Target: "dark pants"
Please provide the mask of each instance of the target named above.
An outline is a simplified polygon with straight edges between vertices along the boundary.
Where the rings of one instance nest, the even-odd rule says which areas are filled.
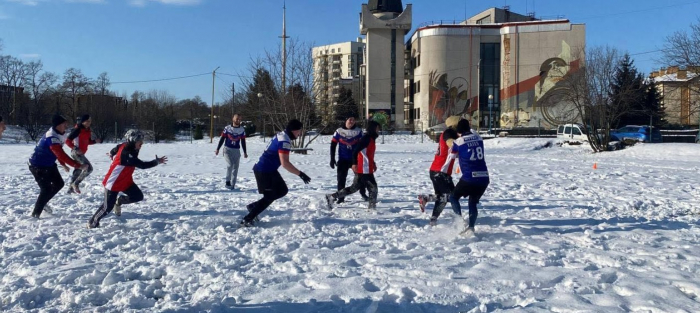
[[[143,200],[143,194],[139,187],[135,184],[134,184],[124,191],[125,195],[119,196],[119,192],[109,190],[105,189],[104,200],[102,204],[89,221],[90,227],[94,228],[99,226],[99,221],[111,212],[118,200],[120,205],[132,204]]]
[[[447,174],[442,172],[430,171],[430,178],[433,184],[435,192],[435,203],[432,214],[432,219],[437,219],[440,215],[446,205],[450,195],[455,187],[452,177]],[[453,210],[455,210],[455,213],[459,214],[462,212],[458,212],[453,205]]]
[[[345,160],[341,159],[336,163],[337,173],[337,190],[340,191],[346,187],[346,181],[349,170],[352,168],[352,160]],[[360,194],[364,197],[366,197],[366,188],[362,185],[360,189]],[[339,198],[343,199],[344,197]]]
[[[332,195],[336,198],[342,198],[346,196],[354,193],[363,188],[365,188],[369,193],[369,208],[374,208],[376,207],[378,192],[378,187],[375,179],[373,174],[356,174],[352,186],[344,188]]]
[[[38,218],[43,211],[46,205],[64,186],[64,182],[56,164],[49,167],[41,167],[29,166],[29,169],[40,188],[40,192],[34,207],[32,214],[33,217]]]
[[[254,171],[259,193],[263,194],[263,198],[257,201],[252,203],[248,206],[250,212],[244,217],[244,221],[251,222],[261,213],[273,203],[274,201],[283,197],[288,193],[288,187],[278,171],[265,173],[256,171]]]
[[[89,161],[85,156],[85,155],[81,153],[77,153],[74,149],[71,154],[74,160],[75,160],[81,164],[88,164],[88,170],[82,170],[79,168],[74,169],[70,182],[70,184],[74,184],[78,187],[82,181],[89,175],[93,172],[93,167]]]
[[[477,204],[487,188],[489,183],[488,181],[484,184],[475,184],[460,180],[451,194],[450,201],[454,211],[459,215],[461,215],[461,207],[459,201],[460,198],[465,197],[469,197],[468,203],[469,211],[469,227],[474,227],[478,215]]]

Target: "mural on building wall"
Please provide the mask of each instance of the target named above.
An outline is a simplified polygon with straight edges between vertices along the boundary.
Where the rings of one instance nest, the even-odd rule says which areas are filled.
[[[449,80],[447,73],[439,74],[434,70],[429,73],[429,127],[444,123],[449,116],[458,115],[470,119],[477,109],[477,105],[472,105],[469,92],[470,88],[468,81],[464,77],[459,77]]]
[[[503,107],[504,111],[501,115],[501,126],[507,128],[533,126],[551,127],[562,124],[573,122],[577,120],[578,114],[574,106],[566,101],[562,101],[564,88],[559,84],[566,75],[578,69],[578,60],[572,60],[570,46],[562,40],[562,49],[558,56],[548,58],[541,63],[539,70],[539,75],[518,83],[519,91],[514,84],[503,90],[504,98],[508,97],[512,105]],[[520,101],[519,105],[515,103],[516,99]],[[516,97],[518,90],[521,94]]]

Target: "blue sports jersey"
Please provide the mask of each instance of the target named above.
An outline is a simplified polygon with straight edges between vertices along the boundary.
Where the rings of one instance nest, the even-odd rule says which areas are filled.
[[[35,147],[34,151],[29,160],[29,162],[32,166],[41,167],[47,167],[54,166],[57,159],[56,155],[50,150],[50,146],[53,145],[58,144],[62,146],[65,140],[64,135],[62,135],[57,132],[52,128],[46,132],[40,140]]]
[[[468,134],[457,139],[453,142],[452,153],[457,155],[462,175],[461,180],[475,184],[483,184],[487,185],[489,182],[489,175],[484,156],[484,146],[482,138],[477,134]]]
[[[280,153],[289,154],[292,146],[290,137],[284,132],[280,132],[271,140],[259,160],[255,165],[253,169],[258,172],[272,172],[277,171],[281,164],[279,155]]]
[[[245,139],[245,131],[242,126],[234,127],[231,125],[227,125],[224,129],[221,136],[225,137],[225,146],[229,148],[240,149],[241,143],[240,145],[241,139]]]
[[[352,160],[352,154],[354,146],[358,143],[363,134],[362,129],[358,127],[351,128],[353,129],[338,128],[333,136],[332,141],[338,143],[339,147],[338,155],[340,160]]]

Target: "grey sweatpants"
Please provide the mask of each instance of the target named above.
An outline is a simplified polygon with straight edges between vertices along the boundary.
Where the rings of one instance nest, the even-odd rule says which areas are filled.
[[[72,158],[82,165],[83,164],[88,164],[88,170],[82,170],[79,168],[74,169],[72,176],[70,180],[70,184],[74,184],[78,187],[82,181],[89,175],[93,172],[93,167],[89,161],[84,154],[78,153],[74,149],[71,153]]]
[[[225,147],[224,152],[224,157],[228,165],[226,176],[226,181],[230,183],[233,188],[236,184],[239,165],[241,154],[240,149],[236,149],[227,147]]]

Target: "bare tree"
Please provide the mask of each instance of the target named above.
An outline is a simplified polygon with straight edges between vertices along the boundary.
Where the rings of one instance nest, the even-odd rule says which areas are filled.
[[[33,61],[26,64],[26,68],[25,85],[32,100],[26,102],[21,110],[21,114],[18,119],[18,124],[23,127],[32,141],[36,141],[43,128],[43,122],[46,116],[46,103],[43,101],[48,98],[54,84],[57,82],[58,78],[56,74],[43,71],[43,63],[40,61]]]
[[[73,68],[64,71],[63,80],[61,87],[71,101],[70,105],[66,107],[68,113],[71,117],[75,117],[80,114],[80,109],[78,100],[80,96],[88,93],[90,88],[90,80],[83,74],[81,70]]]
[[[23,87],[24,79],[26,75],[26,65],[20,59],[10,56],[0,56],[0,85],[6,85],[12,87],[12,99],[8,101],[8,105],[3,105],[3,113],[7,112],[13,123],[17,123],[17,97],[20,95],[19,88]]]
[[[292,144],[296,147],[305,147],[315,140],[322,130],[326,127],[316,115],[316,108],[313,94],[315,82],[313,72],[312,44],[293,39],[287,45],[286,81],[284,87],[282,80],[282,52],[281,47],[274,51],[266,51],[263,56],[252,60],[248,68],[249,76],[242,75],[244,84],[248,87],[248,104],[244,114],[248,114],[252,119],[261,115],[266,124],[277,130],[281,130],[285,128],[287,122],[292,119],[299,119],[303,124],[302,135]],[[256,77],[260,77],[261,68],[268,73],[273,83],[269,86],[260,83],[256,84]],[[307,135],[307,130],[319,129],[319,131],[311,137]],[[254,97],[257,92],[262,95],[256,102]],[[251,90],[251,86],[256,86],[255,90]]]
[[[96,81],[95,82],[95,91],[100,95],[106,95],[109,91],[108,89],[110,85],[110,79],[107,73],[108,72],[102,72],[98,77]]]
[[[562,89],[560,93],[560,100],[573,105],[581,116],[584,127],[589,130],[587,134],[590,146],[596,152],[607,151],[610,138],[609,134],[614,122],[631,110],[630,99],[637,96],[638,92],[631,87],[626,90],[618,90],[615,97],[613,97],[613,83],[618,65],[622,56],[619,50],[609,47],[594,47],[585,52],[585,63],[581,69],[563,78],[562,83]],[[579,57],[584,51],[578,51]],[[578,57],[574,59],[584,59]]]
[[[664,45],[662,61],[668,66],[676,66],[686,69],[692,69],[695,73],[700,72],[700,18],[697,23],[690,26],[690,31],[678,31],[667,37]],[[688,85],[688,96],[682,96],[681,88],[676,88],[679,90],[670,90],[664,93],[664,98],[668,100],[674,100],[680,103],[682,99],[687,99],[689,103],[687,108],[688,112],[684,112],[679,105],[677,109],[682,112],[675,112],[682,118],[686,113],[688,118],[694,115],[700,115],[700,83],[692,83]],[[669,114],[673,108],[666,106],[666,113]],[[675,89],[672,85],[670,88]]]

